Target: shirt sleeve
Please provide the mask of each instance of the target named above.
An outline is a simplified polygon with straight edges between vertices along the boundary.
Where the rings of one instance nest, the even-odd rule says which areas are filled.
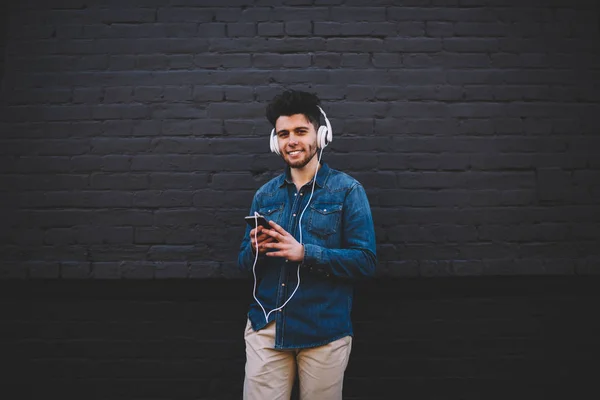
[[[251,271],[255,261],[256,256],[251,247],[250,234],[251,229],[250,225],[246,224],[244,236],[240,247],[240,251],[238,257],[238,268],[243,271],[247,272]],[[247,215],[254,215],[254,212],[257,211],[258,207],[257,201],[255,196],[252,203],[249,214]],[[265,256],[259,255],[259,260]]]
[[[376,252],[376,244],[374,226],[369,202],[363,187],[358,182],[349,192],[344,201],[342,216],[342,247],[333,249],[311,244],[305,244],[305,254],[303,263],[304,267],[320,272],[326,276],[355,279],[374,275],[377,261]]]

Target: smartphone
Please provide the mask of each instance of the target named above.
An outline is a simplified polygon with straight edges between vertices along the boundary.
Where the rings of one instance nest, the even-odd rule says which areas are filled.
[[[253,229],[254,227],[255,229],[257,221],[259,226],[263,226],[264,228],[271,229],[271,227],[265,217],[261,215],[260,215],[256,217],[254,216],[246,216],[245,219],[249,226],[250,225]]]

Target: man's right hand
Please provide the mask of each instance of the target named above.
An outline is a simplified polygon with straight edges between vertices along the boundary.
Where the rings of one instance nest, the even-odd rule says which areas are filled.
[[[263,255],[270,249],[264,248],[264,244],[275,242],[275,239],[265,233],[262,232],[263,228],[262,226],[258,226],[258,228],[253,228],[250,232],[251,247],[254,254],[256,254],[256,249],[258,248],[259,254]],[[258,247],[257,247],[256,242],[258,242]],[[255,235],[257,236],[255,241]]]

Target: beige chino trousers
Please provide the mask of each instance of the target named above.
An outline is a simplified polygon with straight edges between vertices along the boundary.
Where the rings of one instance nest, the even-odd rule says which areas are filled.
[[[288,350],[274,350],[275,334],[275,322],[271,322],[268,326],[259,331],[254,331],[248,320],[244,335],[246,346],[246,354],[245,377],[243,391],[243,400],[290,400],[297,367],[298,369],[300,400],[342,400],[342,394],[344,373],[348,363],[351,350],[352,337],[348,336],[318,347]]]

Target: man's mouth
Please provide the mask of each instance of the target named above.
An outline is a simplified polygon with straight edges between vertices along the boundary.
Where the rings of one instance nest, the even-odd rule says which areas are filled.
[[[288,155],[293,156],[294,156],[300,153],[302,151],[300,150],[296,150],[288,152]]]

